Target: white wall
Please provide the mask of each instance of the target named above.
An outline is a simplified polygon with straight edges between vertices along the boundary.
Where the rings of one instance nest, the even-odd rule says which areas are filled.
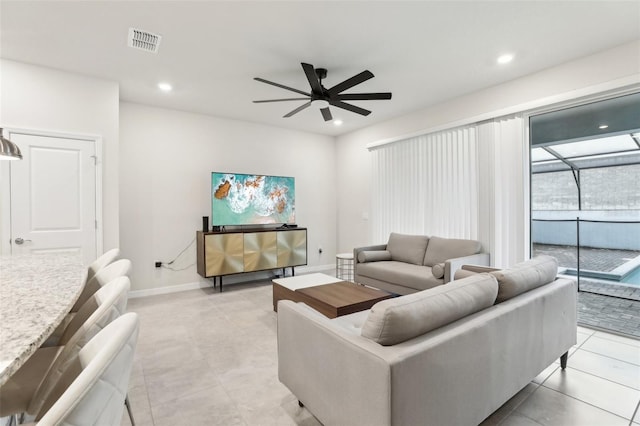
[[[580,97],[629,84],[637,84],[640,80],[640,41],[637,41],[499,85],[376,125],[338,137],[336,143],[336,166],[339,185],[338,192],[338,222],[337,245],[339,251],[349,251],[354,247],[382,242],[370,240],[369,224],[365,217],[369,214],[370,202],[370,159],[366,144],[412,135],[463,123],[468,123],[551,104],[563,100]],[[515,231],[525,233],[525,228]]]
[[[336,202],[335,143],[334,138],[245,122],[158,108],[123,102],[120,106],[120,200],[121,252],[133,261],[132,290],[158,289],[203,281],[195,271],[195,245],[191,246],[175,266],[189,268],[179,272],[154,268],[154,261],[170,261],[194,240],[196,231],[202,228],[202,216],[210,216],[210,173],[214,171],[292,176],[296,178],[296,223],[308,228],[308,263],[310,267],[335,264]],[[318,246],[322,246],[324,254],[318,255]]]
[[[101,137],[103,142],[103,245],[104,250],[119,246],[119,223],[118,166],[119,132],[118,125],[119,91],[117,83],[85,76],[3,59],[0,63],[0,126],[8,128],[25,129],[68,134]]]

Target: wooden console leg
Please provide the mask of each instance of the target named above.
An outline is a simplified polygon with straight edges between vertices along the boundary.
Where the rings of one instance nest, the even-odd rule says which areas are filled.
[[[568,352],[566,352],[560,357],[560,361],[561,367],[564,371],[565,367],[566,369],[568,357]]]

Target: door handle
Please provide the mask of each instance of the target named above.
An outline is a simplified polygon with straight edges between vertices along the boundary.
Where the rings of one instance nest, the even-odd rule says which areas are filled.
[[[33,241],[28,239],[26,240],[22,238],[19,237],[15,239],[15,243],[18,245],[22,245],[25,242],[29,242]]]

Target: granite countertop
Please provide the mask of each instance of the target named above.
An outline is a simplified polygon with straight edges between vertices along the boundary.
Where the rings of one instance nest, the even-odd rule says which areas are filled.
[[[0,385],[6,382],[49,336],[61,322],[74,304],[82,289],[86,278],[87,268],[83,266],[81,257],[75,254],[61,253],[9,256],[0,256]]]

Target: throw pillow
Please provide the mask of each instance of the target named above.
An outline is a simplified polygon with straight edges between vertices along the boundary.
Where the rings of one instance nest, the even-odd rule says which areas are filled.
[[[415,235],[410,235],[391,233],[386,248],[391,254],[391,260],[421,265],[429,242],[429,238],[425,236]]]
[[[551,282],[554,281],[557,274],[557,262],[555,258],[545,255],[541,255],[527,261],[519,263],[508,269],[492,272],[490,273],[498,279],[499,289],[495,304],[499,303],[525,292]]]
[[[439,263],[432,266],[432,275],[436,278],[441,279],[444,277],[445,271],[445,263],[443,262],[444,263]]]
[[[362,329],[361,335],[382,345],[394,345],[416,337],[472,314],[493,305],[498,291],[498,284],[495,278],[488,274],[482,273],[460,280],[408,295],[382,301],[375,304],[371,309]]]
[[[383,250],[375,250],[373,251],[362,251],[358,253],[358,262],[361,263],[381,261],[387,261],[391,260],[391,255],[389,251]]]
[[[446,260],[473,255],[481,252],[482,246],[480,241],[460,239],[454,239],[435,237],[430,237],[429,244],[426,250],[423,262],[424,266],[432,266],[438,263],[446,262]]]

